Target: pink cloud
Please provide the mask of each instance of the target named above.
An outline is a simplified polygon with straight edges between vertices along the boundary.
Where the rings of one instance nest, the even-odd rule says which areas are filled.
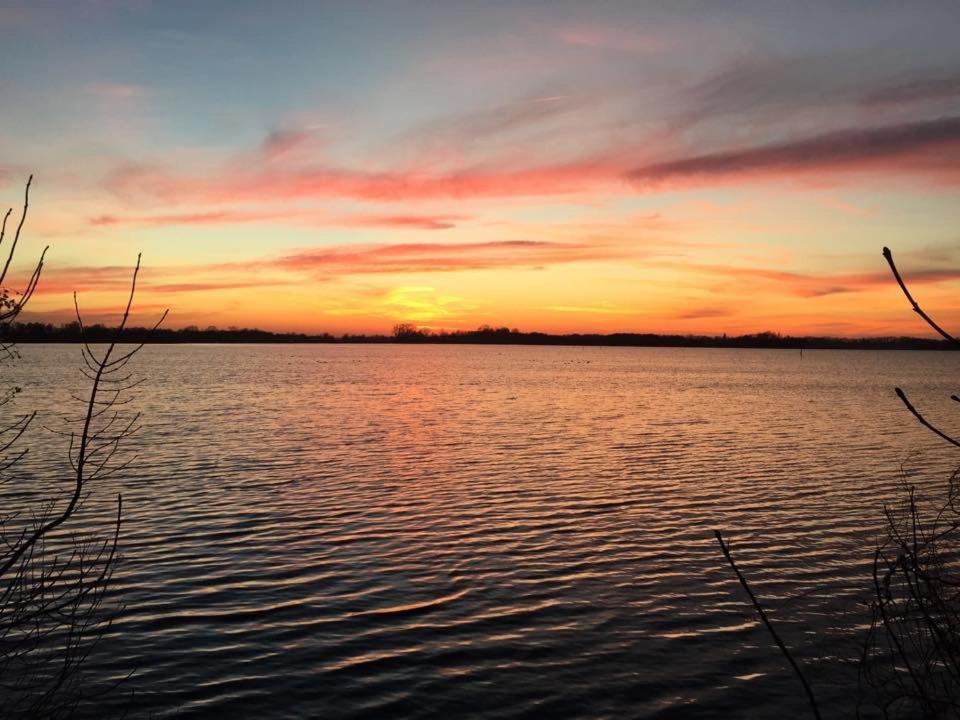
[[[577,46],[610,50],[638,54],[648,54],[657,53],[663,50],[665,45],[662,38],[653,34],[636,32],[617,27],[596,25],[584,25],[561,28],[556,35],[565,43]]]
[[[171,203],[232,203],[340,198],[382,202],[441,199],[484,198],[570,194],[604,186],[624,185],[625,158],[599,157],[532,167],[476,166],[448,172],[428,172],[409,170],[375,172],[319,166],[283,169],[257,168],[244,173],[231,170],[204,177],[188,177],[171,173],[161,168],[141,165],[127,165],[116,170],[106,180],[107,187],[122,197]]]
[[[458,223],[469,218],[464,215],[374,215],[345,216],[340,218],[338,223],[345,226],[368,227],[381,227],[404,228],[427,230],[442,230],[455,228]]]
[[[638,165],[637,159],[652,150],[640,142],[569,160],[546,163],[504,159],[447,170],[424,170],[411,166],[404,169],[374,171],[319,164],[291,164],[303,139],[300,134],[271,134],[258,157],[228,163],[207,173],[183,174],[155,165],[129,164],[116,168],[106,179],[106,187],[125,199],[152,203],[213,205],[341,199],[383,203],[412,201],[555,196],[581,193],[650,191],[665,183],[720,183],[757,176],[810,177],[811,173],[866,171],[877,173],[920,173],[943,182],[955,183],[960,179],[960,116],[870,128],[850,128],[768,145],[681,156],[658,162]],[[213,214],[198,213],[193,221],[218,221]],[[256,216],[239,214],[236,221],[254,221]],[[425,228],[439,229],[440,222],[421,224]]]

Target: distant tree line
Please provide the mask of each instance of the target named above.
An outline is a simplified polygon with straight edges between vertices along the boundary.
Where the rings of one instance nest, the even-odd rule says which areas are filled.
[[[265,330],[233,327],[227,328],[190,326],[179,329],[127,327],[121,336],[123,342],[144,343],[404,343],[608,346],[820,349],[897,349],[957,350],[956,346],[946,340],[908,337],[841,338],[823,336],[792,336],[769,332],[732,336],[719,336],[642,333],[589,333],[553,334],[484,325],[474,330],[436,331],[405,323],[396,325],[391,335],[278,333]],[[17,322],[8,329],[10,337],[18,342],[110,342],[116,338],[117,329],[99,324],[81,326],[76,321],[59,325],[36,322]]]
[[[770,332],[731,336],[724,334],[719,336],[642,333],[617,333],[605,334],[591,333],[551,334],[540,332],[524,332],[506,327],[482,326],[476,330],[436,332],[405,324],[394,326],[393,342],[419,343],[551,345],[604,346],[754,348],[819,349],[911,349],[956,350],[954,346],[945,340],[904,337],[844,338],[812,336],[791,336]]]
[[[277,333],[263,330],[233,327],[224,329],[213,326],[201,328],[194,325],[178,329],[129,327],[122,332],[122,341],[133,343],[298,343],[389,341],[388,336],[335,336],[328,333],[310,335],[302,333]],[[14,325],[9,332],[19,342],[49,342],[66,343],[81,342],[81,337],[90,343],[109,342],[115,335],[117,329],[101,324],[85,325],[82,329],[77,321],[58,325],[36,322],[22,322]]]

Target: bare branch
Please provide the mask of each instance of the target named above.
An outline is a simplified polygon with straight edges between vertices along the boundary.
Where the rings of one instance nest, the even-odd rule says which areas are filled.
[[[910,412],[914,415],[921,424],[943,439],[955,446],[960,447],[960,442],[943,432],[926,420],[916,408],[912,404],[907,397],[903,390],[899,388],[895,388],[896,394]]]
[[[736,575],[741,585],[746,592],[754,608],[772,637],[791,666],[794,672],[802,684],[810,705],[812,713],[817,720],[821,720],[821,715],[811,687],[805,677],[800,667],[770,621],[765,611],[759,602],[744,576],[732,558],[729,547],[725,542],[720,531],[715,529],[714,534],[726,559]]]
[[[896,281],[915,312],[933,329],[944,338],[957,345],[960,345],[960,341],[940,327],[920,306],[910,293],[899,272],[896,266],[890,248],[884,247],[882,253],[890,268]]]
[[[32,173],[29,177],[25,187],[23,207],[21,217],[17,227],[15,235],[2,272],[0,272],[0,284],[2,284],[7,274],[10,265],[15,253],[17,244],[26,218],[29,205],[29,192],[33,178]],[[6,223],[6,217],[4,220],[4,228]]]

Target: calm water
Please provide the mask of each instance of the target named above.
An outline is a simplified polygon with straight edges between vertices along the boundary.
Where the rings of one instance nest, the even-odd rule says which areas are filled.
[[[891,391],[899,383],[936,421],[960,430],[948,393],[956,391],[960,355],[913,352],[796,351],[327,345],[146,347],[137,369],[150,379],[137,401],[146,415],[141,462],[124,477],[125,521],[116,587],[126,605],[90,670],[103,679],[133,671],[134,715],[187,717],[784,718],[807,712],[799,689],[747,604],[712,538],[711,528],[725,528],[740,562],[804,663],[829,717],[851,716],[858,623],[881,501],[892,497],[902,468],[924,487],[939,488],[957,459],[906,414]],[[17,376],[24,385],[22,407],[39,407],[47,422],[68,402],[66,386],[79,384],[79,348],[72,346],[24,346]],[[58,470],[63,447],[41,448],[35,437],[32,466],[42,476]],[[93,503],[87,517],[108,517]],[[116,486],[97,489],[106,501]]]

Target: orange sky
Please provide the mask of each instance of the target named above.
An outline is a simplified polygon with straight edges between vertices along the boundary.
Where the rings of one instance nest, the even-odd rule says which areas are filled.
[[[960,52],[953,36],[957,11],[945,4],[877,4],[868,11],[812,1],[802,12],[746,2],[709,12],[626,3],[595,5],[557,3],[376,5],[356,13],[339,4],[267,10],[254,4],[123,4],[76,2],[15,5],[0,11],[0,53],[5,111],[0,118],[0,201],[17,208],[27,174],[36,173],[18,278],[45,244],[52,248],[29,318],[59,322],[71,318],[73,290],[79,291],[88,322],[114,322],[137,251],[145,256],[136,322],[169,305],[171,326],[236,326],[312,332],[387,332],[398,321],[439,329],[472,328],[485,323],[544,331],[821,334],[846,335],[930,334],[898,295],[879,251],[889,244],[920,301],[948,325],[960,326]]]

